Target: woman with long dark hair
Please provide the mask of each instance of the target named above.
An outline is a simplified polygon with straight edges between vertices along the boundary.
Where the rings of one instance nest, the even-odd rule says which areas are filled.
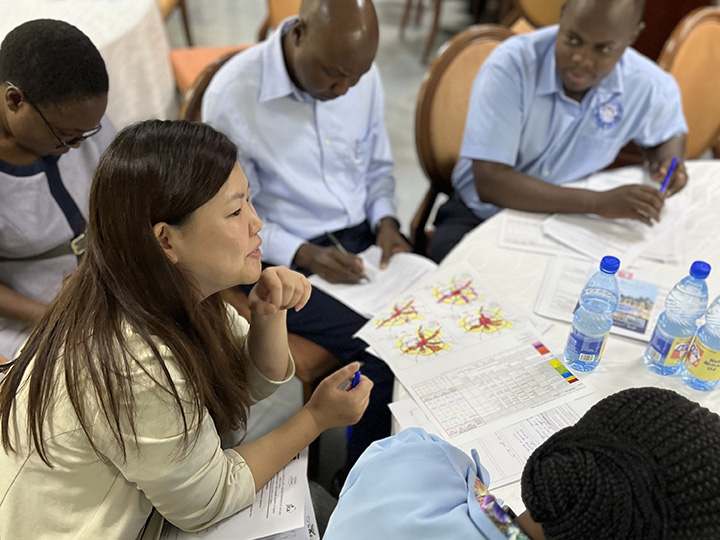
[[[0,538],[73,538],[134,539],[157,527],[161,519],[151,519],[152,509],[182,529],[198,531],[253,503],[255,492],[325,428],[357,422],[367,405],[372,384],[366,377],[350,392],[339,387],[359,366],[348,365],[323,381],[307,405],[281,427],[254,442],[222,451],[219,435],[245,426],[248,405],[265,397],[295,373],[288,351],[285,310],[304,307],[311,290],[305,277],[283,267],[261,270],[259,230],[263,227],[249,200],[249,185],[236,160],[236,147],[224,136],[204,124],[150,121],[129,127],[119,134],[101,158],[91,188],[86,253],[28,340],[0,388],[0,431],[4,452],[0,452]],[[219,292],[227,287],[258,281],[250,295],[252,327],[221,300]]]

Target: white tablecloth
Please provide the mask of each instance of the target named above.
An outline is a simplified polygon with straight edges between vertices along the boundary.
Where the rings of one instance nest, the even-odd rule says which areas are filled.
[[[171,64],[169,60],[169,46],[162,18],[155,0],[24,0],[18,1],[0,0],[0,41],[13,29],[28,20],[43,18],[63,20],[77,27],[87,35],[97,47],[106,63],[110,82],[109,100],[107,114],[118,129],[137,121],[152,118],[175,118],[177,114],[177,101]]]
[[[442,269],[464,260],[469,261],[500,296],[532,313],[551,256],[536,253],[506,249],[499,246],[500,220],[498,214],[484,223],[466,236],[441,264]],[[688,162],[687,166],[690,177],[689,189],[691,202],[685,233],[684,260],[676,264],[666,264],[670,286],[686,275],[692,262],[699,259],[707,261],[714,267],[707,281],[711,301],[720,294],[720,160]],[[599,367],[592,373],[578,375],[596,388],[595,401],[626,388],[642,386],[654,386],[672,389],[720,414],[720,388],[713,392],[707,393],[693,390],[685,386],[680,378],[658,376],[646,369],[642,359],[646,343],[611,334]],[[571,325],[553,320],[553,326],[543,336],[543,341],[555,354],[562,354]],[[520,497],[520,487],[518,483],[492,491],[502,498],[518,513],[523,507]],[[395,398],[400,399],[409,396],[402,388],[396,388]],[[639,269],[644,264],[641,258],[636,264]],[[642,175],[638,167],[638,178]]]

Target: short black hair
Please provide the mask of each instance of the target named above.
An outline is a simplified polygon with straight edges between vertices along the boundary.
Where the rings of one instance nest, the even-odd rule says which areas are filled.
[[[62,21],[47,19],[39,19],[24,23],[11,31],[0,44],[0,84],[8,81],[27,93],[35,104],[58,104],[76,100],[95,97],[107,93],[109,84],[105,64],[98,50],[86,35],[74,26]]]

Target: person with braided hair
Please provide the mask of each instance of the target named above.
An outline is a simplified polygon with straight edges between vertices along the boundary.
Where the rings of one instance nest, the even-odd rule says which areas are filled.
[[[349,475],[325,534],[324,540],[373,538],[453,540],[695,540],[720,538],[720,416],[673,391],[650,387],[627,389],[605,398],[590,409],[574,426],[560,430],[534,451],[523,469],[521,488],[526,511],[516,518],[487,490],[488,475],[474,452],[473,458],[446,442],[415,427],[373,444],[361,457]]]

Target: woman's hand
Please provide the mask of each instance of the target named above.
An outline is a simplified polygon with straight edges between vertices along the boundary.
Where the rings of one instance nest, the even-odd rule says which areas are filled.
[[[306,305],[311,293],[311,286],[308,280],[301,274],[281,266],[265,268],[261,274],[260,278],[250,292],[249,297],[249,307],[251,312],[263,315],[273,315],[279,311],[294,308],[299,311]]]
[[[325,378],[318,386],[309,401],[305,406],[316,422],[320,432],[333,427],[355,424],[360,420],[369,403],[370,392],[373,386],[372,381],[363,375],[355,388],[350,389],[349,385],[343,390],[340,386],[345,380],[351,380],[354,374],[361,367],[355,362],[344,367]]]

